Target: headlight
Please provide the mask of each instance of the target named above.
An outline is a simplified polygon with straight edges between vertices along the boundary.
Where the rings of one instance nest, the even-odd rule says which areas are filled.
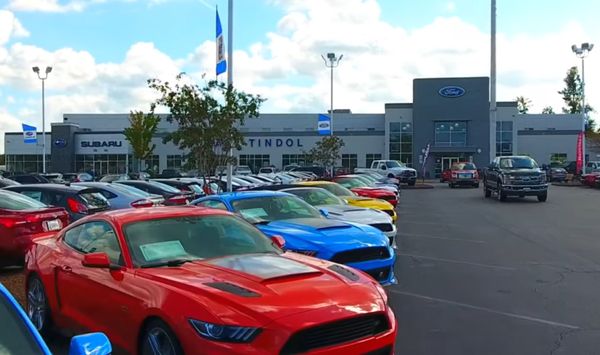
[[[544,183],[547,181],[547,176],[545,174],[541,174],[540,176],[540,180],[543,184]]]
[[[244,343],[250,342],[260,333],[261,329],[252,327],[231,326],[221,325],[190,319],[189,322],[201,336],[209,340],[225,342]]]

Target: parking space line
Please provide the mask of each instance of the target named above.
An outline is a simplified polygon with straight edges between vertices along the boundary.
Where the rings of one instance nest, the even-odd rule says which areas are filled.
[[[397,256],[403,256],[429,260],[451,263],[470,265],[501,270],[511,271],[515,271],[518,269],[516,268],[503,266],[484,264],[479,263],[471,262],[456,260],[440,258],[425,256],[410,254],[402,253],[398,253]]]
[[[399,223],[400,225],[405,224],[412,224],[423,225],[442,226],[446,226],[446,227],[450,226],[457,227],[461,227],[461,225],[460,224],[446,223],[426,222],[411,221],[401,220]]]
[[[396,234],[399,236],[409,237],[422,238],[436,239],[454,241],[469,242],[474,243],[483,244],[486,242],[484,241],[478,240],[474,240],[458,238],[450,238],[446,237],[434,236],[420,234],[406,233],[400,232]]]
[[[398,290],[388,289],[388,292],[435,302],[447,304],[494,314],[505,316],[507,317],[535,322],[552,326],[561,327],[571,329],[579,329],[580,327],[563,323],[551,321],[534,317],[505,312],[483,307],[468,304],[464,303],[427,296]]]

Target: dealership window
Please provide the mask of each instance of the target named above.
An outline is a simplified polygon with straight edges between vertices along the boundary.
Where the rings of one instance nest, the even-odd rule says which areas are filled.
[[[350,169],[348,170],[353,171],[353,169],[357,167],[357,154],[342,154],[342,167],[345,168]]]
[[[183,156],[181,155],[167,155],[167,168],[172,169],[181,169],[181,168],[183,164]]]
[[[28,173],[43,172],[43,155],[39,154],[27,155],[10,155],[6,155],[5,162],[8,171],[12,172],[21,173]],[[51,155],[46,155],[46,171],[52,171],[51,166],[51,161],[50,159]]]
[[[513,121],[496,121],[496,156],[508,156],[513,154]]]
[[[75,172],[86,172],[91,173],[96,176],[100,176],[108,174],[123,174],[127,171],[126,166],[130,157],[124,154],[106,154],[82,155],[80,154],[75,156]]]
[[[552,153],[550,158],[550,162],[559,162],[562,164],[566,163],[567,159],[567,153]]]
[[[413,133],[412,123],[392,122],[389,125],[389,159],[400,161],[412,167]]]
[[[382,159],[382,155],[379,153],[375,153],[371,154],[366,154],[366,167],[370,167],[371,165],[374,160],[380,160]]]
[[[309,157],[303,154],[283,154],[282,157],[282,168],[288,165],[296,164],[297,165],[303,166],[309,164],[313,163],[312,162]]]
[[[435,145],[439,147],[465,147],[467,144],[467,123],[463,121],[445,121],[441,122],[435,122]]]
[[[269,166],[270,162],[270,155],[253,154],[245,155],[241,154],[243,155],[239,155],[238,161],[239,165],[245,165],[249,166],[251,170],[255,173],[257,173],[261,167]]]

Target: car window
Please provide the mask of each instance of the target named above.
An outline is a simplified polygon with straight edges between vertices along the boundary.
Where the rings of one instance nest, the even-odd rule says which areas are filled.
[[[254,227],[237,217],[232,216],[214,215],[212,216],[187,216],[148,220],[127,224],[123,231],[135,266],[141,267],[160,266],[161,262],[177,259],[206,259],[234,255],[253,253],[260,253],[279,254],[281,251],[273,245],[271,240]]]
[[[59,206],[63,204],[65,196],[61,193],[52,191],[43,191],[42,193],[42,197],[41,202],[45,203],[46,205]]]
[[[472,163],[456,163],[452,165],[452,170],[476,170],[476,168],[474,164]]]
[[[17,312],[18,305],[13,305],[4,295],[0,294],[0,326],[0,354],[5,355],[10,355],[31,354],[35,355],[44,353],[29,329],[23,321],[21,317]]]
[[[13,193],[6,191],[0,191],[0,209],[15,210],[27,210],[43,208],[48,207],[39,201],[18,193]]]
[[[101,190],[98,192],[107,199],[112,199],[118,197],[117,195],[109,191],[105,190]]]
[[[182,192],[178,189],[169,185],[160,182],[154,181],[153,181],[149,183],[151,184],[158,187],[159,187],[164,190],[171,193],[176,193],[178,194]]]
[[[344,205],[344,202],[339,198],[330,192],[326,190],[318,188],[313,188],[309,189],[293,189],[286,191],[295,195],[301,198],[308,203],[313,206],[326,205]]]
[[[240,213],[243,217],[252,223],[256,223],[266,221],[274,221],[287,219],[306,218],[322,218],[319,212],[313,207],[301,199],[295,196],[267,196],[263,197],[246,198],[233,201],[232,204],[235,211]]]
[[[77,194],[90,209],[103,209],[109,206],[107,199],[98,191],[84,191]]]
[[[215,200],[205,200],[207,201],[202,201],[197,204],[198,206],[202,206],[212,208],[218,209],[227,210],[227,208],[225,204],[223,202]]]
[[[78,231],[72,230],[65,233],[65,242],[74,249],[84,254],[98,252],[103,252],[107,254],[111,263],[123,265],[123,261],[121,255],[121,251],[116,234],[113,229],[108,223],[101,221],[92,221],[77,227]]]
[[[28,197],[41,202],[42,200],[42,193],[41,191],[25,190],[24,190],[20,192],[20,193]]]

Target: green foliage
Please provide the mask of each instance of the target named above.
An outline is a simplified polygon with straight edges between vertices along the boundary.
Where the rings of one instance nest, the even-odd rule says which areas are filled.
[[[518,112],[521,114],[527,114],[531,105],[531,100],[522,96],[518,96],[516,99]]]
[[[542,109],[542,114],[555,114],[554,110],[553,109],[551,106],[547,106]]]
[[[164,142],[173,142],[181,149],[189,152],[189,158],[196,162],[198,169],[204,174],[212,174],[217,166],[235,162],[228,152],[232,149],[241,149],[245,139],[236,126],[243,125],[246,118],[258,117],[260,105],[265,100],[257,95],[248,94],[218,81],[209,81],[202,86],[193,83],[182,73],[177,76],[174,84],[156,79],[148,80],[148,86],[160,95],[155,104],[167,107],[170,111],[167,121],[177,123],[178,129],[165,137]]]
[[[582,80],[578,72],[578,68],[575,66],[569,69],[564,80],[565,88],[557,93],[561,94],[566,106],[562,108],[563,113],[575,114],[583,112],[583,95],[584,93]],[[586,131],[595,131],[596,122],[592,119],[588,119],[586,126]],[[593,112],[594,110],[589,104],[585,104],[585,113]]]
[[[341,148],[345,145],[342,139],[337,136],[326,136],[321,139],[321,141],[316,142],[314,147],[307,152],[304,153],[311,161],[325,167],[331,167],[335,166],[336,161],[341,158],[340,151],[341,153]]]
[[[146,159],[152,155],[155,148],[155,144],[152,144],[152,138],[156,132],[160,120],[160,116],[154,114],[154,105],[153,105],[150,113],[145,114],[141,111],[131,111],[129,117],[130,126],[124,129],[124,137],[129,141],[133,151],[133,155],[138,161],[138,171],[141,164],[141,161]]]

